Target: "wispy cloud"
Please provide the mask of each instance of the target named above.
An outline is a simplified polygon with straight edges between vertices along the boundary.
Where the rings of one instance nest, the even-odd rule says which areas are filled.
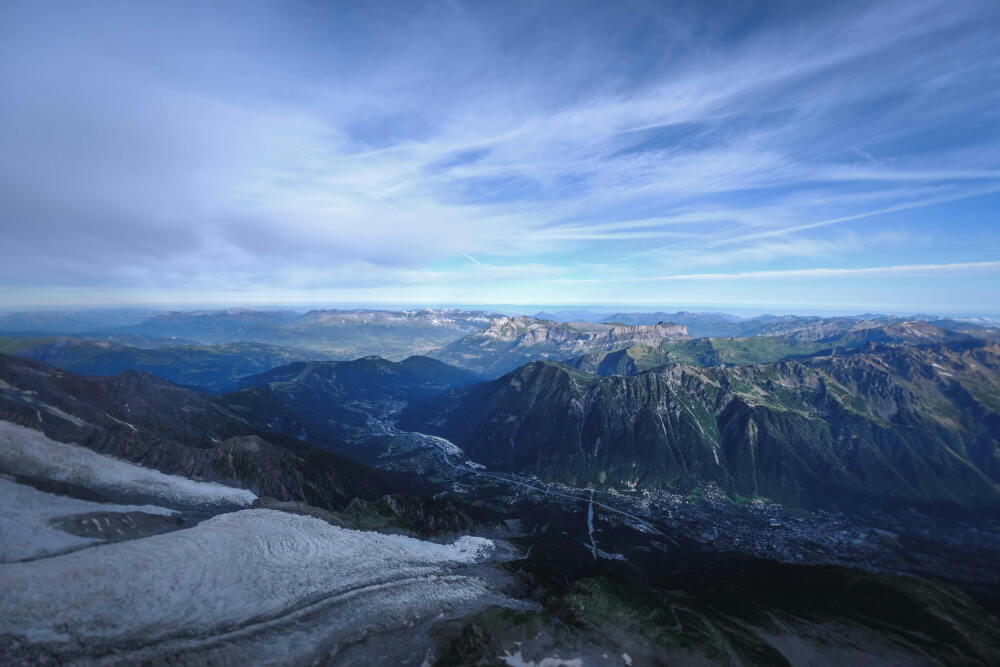
[[[1000,273],[1000,261],[974,262],[942,264],[906,265],[854,268],[821,268],[753,271],[726,273],[703,273],[611,278],[617,282],[707,281],[730,281],[742,279],[779,280],[794,278],[806,279],[827,278],[866,278],[891,276],[896,277],[922,277],[942,275],[987,275]],[[557,279],[561,282],[579,283],[602,282],[609,279]]]
[[[0,71],[11,91],[0,100],[0,191],[6,256],[0,286],[86,285],[192,289],[221,284],[311,290],[324,286],[381,289],[388,275],[398,289],[451,282],[459,294],[472,268],[483,282],[515,265],[542,281],[587,271],[618,281],[623,270],[639,281],[659,281],[665,268],[688,273],[706,265],[731,267],[733,276],[799,270],[801,262],[845,263],[847,271],[890,258],[896,266],[971,265],[999,241],[995,216],[1000,180],[1000,53],[993,26],[1000,18],[996,3],[922,1],[803,6],[755,19],[750,3],[721,12],[703,4],[564,7],[532,3],[505,10],[483,5],[402,6],[383,10],[360,6],[222,9],[194,4],[186,20],[161,7],[120,4],[92,10],[8,5],[0,11]],[[912,239],[934,237],[945,256],[932,258]],[[525,283],[509,282],[508,302],[527,298]],[[954,224],[965,209],[974,209],[983,223]],[[887,240],[901,225],[910,233]]]
[[[961,191],[954,194],[916,199],[889,206],[844,216],[800,224],[785,226],[742,234],[729,232],[722,234],[707,234],[698,238],[698,245],[707,251],[723,246],[739,245],[771,238],[788,236],[802,232],[891,213],[905,211],[993,194],[1000,192],[1000,184],[988,187]],[[666,251],[676,251],[677,244],[640,251],[628,256],[629,259]]]

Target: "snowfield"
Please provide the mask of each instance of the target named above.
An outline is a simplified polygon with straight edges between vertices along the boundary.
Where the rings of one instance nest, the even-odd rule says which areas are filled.
[[[218,515],[189,529],[100,546],[35,561],[0,565],[0,634],[20,640],[29,652],[34,647],[59,654],[61,659],[86,659],[104,654],[111,649],[132,651],[131,660],[186,652],[194,661],[237,657],[243,651],[257,662],[288,662],[292,652],[311,654],[321,642],[327,652],[332,641],[353,642],[387,624],[407,628],[421,613],[435,615],[457,604],[493,596],[486,582],[463,568],[491,559],[495,544],[486,538],[462,537],[450,544],[438,544],[401,536],[345,529],[308,517],[259,508]],[[122,652],[111,662],[131,659]]]
[[[98,453],[81,446],[54,441],[38,431],[5,421],[0,421],[0,472],[72,483],[92,489],[149,497],[160,503],[176,505],[199,505],[250,506],[258,497],[250,491],[215,483],[201,482],[178,476],[170,475]]]
[[[0,518],[0,562],[28,559],[54,554],[85,545],[99,543],[103,540],[74,536],[50,525],[50,520],[70,515],[97,512],[144,512],[149,514],[170,515],[174,513],[170,510],[152,505],[122,505],[91,502],[47,493],[0,477],[0,504],[3,508]]]

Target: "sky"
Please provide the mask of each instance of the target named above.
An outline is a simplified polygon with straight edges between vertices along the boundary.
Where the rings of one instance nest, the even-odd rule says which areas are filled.
[[[1000,314],[1000,3],[971,0],[843,3],[657,2],[633,0],[614,2],[59,2],[0,2],[0,307],[88,305],[504,304],[771,305],[786,309],[833,308],[980,314]]]

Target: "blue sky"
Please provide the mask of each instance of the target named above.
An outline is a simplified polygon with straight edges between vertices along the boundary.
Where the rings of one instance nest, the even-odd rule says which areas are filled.
[[[729,305],[983,313],[1000,312],[1000,4],[993,2],[805,3],[633,2],[555,3],[4,2],[0,7],[0,144],[0,223],[5,250],[0,270],[0,306],[87,304],[206,305],[366,303]]]

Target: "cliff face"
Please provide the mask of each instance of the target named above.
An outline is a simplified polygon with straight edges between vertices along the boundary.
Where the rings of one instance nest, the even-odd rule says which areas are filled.
[[[469,335],[431,354],[436,358],[486,376],[497,376],[535,359],[560,360],[585,353],[616,350],[633,345],[655,346],[671,340],[689,339],[685,326],[664,322],[653,325],[636,325],[593,323],[560,323],[528,317],[498,317],[483,331]]]
[[[580,485],[602,484],[625,488],[687,487],[709,479],[742,496],[760,495],[784,502],[803,505],[834,505],[878,499],[1000,506],[1000,349],[996,345],[901,347],[843,356],[828,356],[773,364],[718,368],[673,365],[632,376],[597,377],[548,362],[530,363],[495,381],[476,385],[407,409],[401,422],[405,427],[436,432],[455,441],[474,460],[498,469],[535,473]]]

